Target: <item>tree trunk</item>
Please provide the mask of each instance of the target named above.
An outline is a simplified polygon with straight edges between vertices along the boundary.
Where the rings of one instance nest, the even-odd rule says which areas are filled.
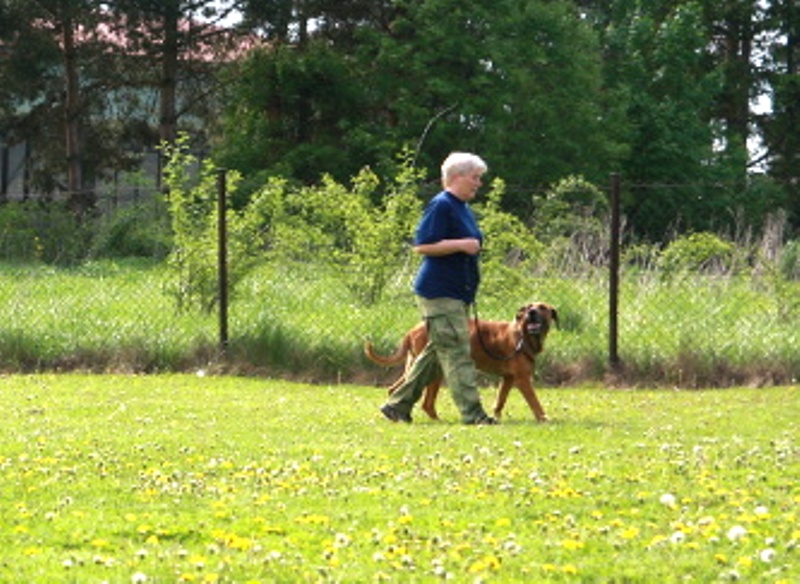
[[[79,215],[83,215],[90,210],[94,203],[92,195],[84,190],[82,161],[83,155],[80,134],[81,103],[79,69],[74,24],[71,18],[65,18],[63,22],[63,52],[66,93],[64,107],[65,150],[67,166],[67,185],[69,205],[73,212]]]
[[[177,137],[177,110],[176,103],[179,51],[179,10],[170,8],[164,11],[164,41],[162,53],[162,66],[160,88],[160,110],[159,137],[162,142],[173,144]]]

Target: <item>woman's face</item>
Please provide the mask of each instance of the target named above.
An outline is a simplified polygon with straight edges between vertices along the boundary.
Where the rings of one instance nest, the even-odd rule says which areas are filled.
[[[452,176],[446,189],[463,201],[468,201],[474,198],[478,189],[482,184],[482,177],[483,173],[479,170],[475,170],[466,173]]]

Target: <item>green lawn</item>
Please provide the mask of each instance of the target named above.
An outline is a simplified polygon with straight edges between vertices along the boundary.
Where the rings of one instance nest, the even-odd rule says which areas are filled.
[[[553,422],[535,424],[519,394],[512,394],[501,427],[461,426],[446,391],[439,403],[444,422],[430,422],[418,411],[413,425],[393,425],[380,419],[381,389],[355,386],[314,386],[262,379],[198,376],[12,376],[0,378],[0,406],[6,417],[0,429],[0,582],[285,582],[456,581],[705,582],[736,579],[761,582],[797,582],[800,577],[800,442],[800,394],[797,387],[703,391],[627,391],[592,388],[542,390],[540,396]]]

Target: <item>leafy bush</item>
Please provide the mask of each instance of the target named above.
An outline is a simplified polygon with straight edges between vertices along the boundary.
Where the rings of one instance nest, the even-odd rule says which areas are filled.
[[[165,146],[167,162],[164,169],[164,179],[168,189],[166,197],[173,235],[173,247],[166,261],[175,277],[166,285],[167,292],[177,301],[180,310],[194,305],[208,312],[214,308],[219,298],[218,257],[218,192],[219,170],[209,161],[199,165],[198,173],[193,174],[191,170],[198,167],[198,160],[184,149],[188,138],[184,135],[177,140],[175,146]],[[264,197],[255,197],[243,210],[227,210],[228,282],[231,298],[235,295],[236,287],[258,261],[257,253],[263,244],[260,206],[264,203]],[[227,193],[234,194],[240,177],[237,173],[230,173],[227,178]]]
[[[500,179],[495,179],[492,183],[491,188],[482,201],[474,206],[485,240],[484,248],[481,254],[483,270],[483,282],[481,288],[483,294],[495,294],[504,288],[511,286],[516,288],[520,287],[527,276],[534,271],[545,250],[543,245],[518,217],[501,210],[502,199],[505,193],[505,183]]]
[[[785,278],[795,280],[800,280],[800,240],[792,240],[785,245],[780,256],[779,262],[780,266],[780,271]]]
[[[162,259],[168,255],[171,244],[168,224],[163,213],[157,213],[151,203],[133,205],[121,208],[109,216],[100,219],[91,247],[91,256],[97,258],[115,258],[138,257]]]
[[[0,259],[16,261],[39,261],[65,265],[72,264],[85,258],[87,253],[90,230],[90,223],[79,221],[61,202],[11,202],[0,206]]]
[[[594,185],[579,176],[570,176],[560,181],[543,195],[535,198],[535,212],[533,218],[533,229],[536,236],[548,245],[547,264],[561,273],[573,273],[584,269],[585,265],[596,266],[605,265],[609,246],[608,224],[609,204],[603,192]]]
[[[271,178],[256,194],[252,206],[258,210],[264,233],[264,243],[270,258],[300,261],[324,261],[334,266],[341,275],[342,282],[360,302],[369,305],[380,299],[390,278],[408,255],[408,243],[421,206],[415,192],[421,174],[410,164],[410,157],[405,155],[393,183],[383,188],[377,176],[370,169],[363,169],[353,180],[350,189],[326,175],[319,185],[292,189],[284,179]]]
[[[733,263],[736,249],[735,245],[714,234],[707,232],[701,232],[678,238],[670,243],[661,255],[661,265],[666,275],[671,275],[676,273],[693,271],[698,272],[729,271],[734,267]]]

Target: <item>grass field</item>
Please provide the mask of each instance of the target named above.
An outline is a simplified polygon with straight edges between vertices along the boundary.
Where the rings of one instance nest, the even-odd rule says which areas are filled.
[[[536,425],[518,393],[512,394],[501,427],[460,426],[448,395],[439,400],[444,422],[429,422],[418,411],[413,425],[393,425],[378,418],[382,390],[349,385],[307,385],[260,379],[197,375],[145,376],[34,375],[0,377],[0,406],[6,417],[0,429],[0,582],[431,582],[628,582],[731,581],[787,583],[800,581],[800,431],[800,395],[797,387],[692,391],[628,391],[593,388],[545,389],[539,394],[553,422]]]
[[[69,268],[0,264],[0,371],[8,373],[79,370],[107,373],[190,371],[213,363],[215,372],[261,373],[303,380],[365,382],[386,380],[385,373],[362,357],[362,341],[370,338],[382,352],[389,351],[419,318],[408,282],[414,273],[398,275],[379,304],[368,305],[355,301],[336,270],[325,264],[267,264],[260,267],[236,291],[229,310],[230,343],[224,360],[218,359],[218,314],[192,310],[181,313],[164,289],[168,276],[163,264],[102,261]],[[765,279],[689,276],[665,280],[656,273],[628,274],[622,280],[619,321],[619,353],[624,366],[615,377],[621,385],[679,387],[794,384],[800,375],[800,284],[792,282],[776,288]],[[578,278],[528,278],[488,282],[478,301],[481,318],[510,320],[520,306],[536,299],[557,306],[560,322],[537,361],[537,381],[551,385],[606,381],[608,370],[608,290],[602,274]]]

